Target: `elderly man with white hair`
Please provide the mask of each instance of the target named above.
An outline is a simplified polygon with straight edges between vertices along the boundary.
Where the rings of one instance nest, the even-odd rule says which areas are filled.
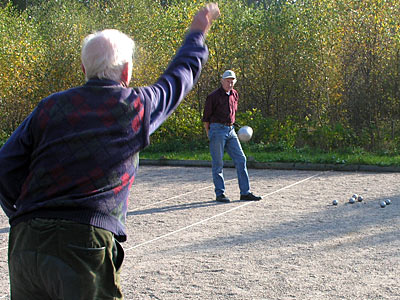
[[[149,145],[149,135],[155,131],[177,107],[196,82],[209,53],[204,41],[211,24],[219,15],[218,5],[211,3],[202,8],[194,17],[187,35],[180,49],[155,84],[145,87],[129,88],[132,72],[133,40],[119,31],[110,29],[92,34],[85,38],[82,48],[82,67],[87,80],[84,85],[53,94],[43,99],[12,135],[0,151],[0,203],[10,221],[9,252],[9,269],[12,300],[91,299],[123,299],[119,277],[124,251],[119,243],[127,240],[125,222],[128,206],[129,191],[136,177],[139,151]]]

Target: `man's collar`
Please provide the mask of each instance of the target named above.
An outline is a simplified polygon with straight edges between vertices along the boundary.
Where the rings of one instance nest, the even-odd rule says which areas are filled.
[[[220,90],[222,94],[225,94],[229,95],[233,94],[233,90],[231,90],[228,92],[225,91],[221,85]]]
[[[121,83],[108,79],[90,78],[85,84],[85,85],[96,86],[117,86],[115,85],[121,86]]]

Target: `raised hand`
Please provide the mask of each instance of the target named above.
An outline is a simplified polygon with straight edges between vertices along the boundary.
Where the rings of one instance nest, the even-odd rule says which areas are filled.
[[[190,29],[190,31],[201,31],[206,35],[212,24],[214,20],[218,18],[220,15],[220,11],[218,7],[218,4],[214,3],[210,3],[198,11],[198,13],[194,16]]]

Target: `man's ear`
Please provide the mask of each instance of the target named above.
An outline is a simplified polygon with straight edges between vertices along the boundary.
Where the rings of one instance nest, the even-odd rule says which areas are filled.
[[[130,75],[129,64],[128,62],[124,64],[121,76],[121,81],[125,83],[127,87],[129,85],[130,79]]]

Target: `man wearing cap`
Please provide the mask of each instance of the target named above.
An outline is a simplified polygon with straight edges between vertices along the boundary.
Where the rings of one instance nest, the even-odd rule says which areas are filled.
[[[216,196],[216,201],[226,203],[231,201],[225,194],[225,187],[223,173],[223,156],[225,150],[233,160],[237,173],[240,191],[240,200],[255,201],[263,199],[250,192],[249,178],[246,163],[246,157],[243,151],[233,125],[235,121],[235,114],[237,109],[239,97],[238,92],[233,88],[237,80],[234,71],[228,70],[222,75],[221,86],[208,95],[205,103],[204,112],[202,120],[209,140],[210,152],[212,159],[212,173]]]

